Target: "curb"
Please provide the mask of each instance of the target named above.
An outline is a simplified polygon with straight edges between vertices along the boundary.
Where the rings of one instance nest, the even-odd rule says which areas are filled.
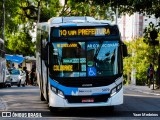
[[[160,96],[160,94],[158,93],[146,92],[141,90],[137,90],[137,92],[139,92],[152,95]]]
[[[153,90],[149,89],[151,90],[146,90],[146,88],[143,89],[145,90],[142,90],[138,88],[135,87],[137,86],[129,86],[132,88],[126,88],[132,91],[140,92],[146,94],[151,95],[160,96],[160,90],[159,93],[155,92],[157,90]]]

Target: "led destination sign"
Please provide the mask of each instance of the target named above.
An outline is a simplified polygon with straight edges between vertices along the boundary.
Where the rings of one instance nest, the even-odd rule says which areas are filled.
[[[66,29],[64,28],[59,31],[60,37],[75,36],[104,36],[112,34],[111,33],[110,29],[108,28],[69,28],[71,29],[67,28]]]
[[[73,71],[73,65],[59,65],[61,66],[57,65],[54,65],[53,68],[54,71]]]

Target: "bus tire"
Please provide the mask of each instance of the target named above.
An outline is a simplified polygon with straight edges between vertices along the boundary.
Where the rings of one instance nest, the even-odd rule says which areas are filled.
[[[41,101],[45,101],[45,99],[41,91],[40,92],[40,99]]]
[[[58,108],[54,107],[49,106],[51,107],[49,107],[50,112],[55,113],[58,111]]]
[[[107,106],[107,108],[109,112],[110,113],[114,112],[114,108],[116,107],[112,106]]]
[[[46,90],[46,100],[49,104],[49,90],[47,85]]]

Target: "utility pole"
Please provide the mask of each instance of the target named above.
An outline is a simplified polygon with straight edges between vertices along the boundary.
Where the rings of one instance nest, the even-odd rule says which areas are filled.
[[[2,38],[5,42],[5,33],[4,35],[5,29],[5,0],[3,0],[2,7],[3,14],[2,17],[3,15],[2,20]]]
[[[41,22],[40,21],[40,18],[41,6],[40,7],[41,3],[41,0],[39,0],[38,3],[38,12],[37,23]]]
[[[117,4],[116,11],[116,25],[118,22],[118,6]]]
[[[159,41],[154,40],[158,37],[158,33],[156,29],[153,29],[150,33],[150,35],[151,41],[150,41],[154,49],[153,60],[153,67],[154,69],[154,65],[155,61],[154,63],[155,59],[155,54],[156,50],[155,46],[158,45],[159,45]],[[153,91],[155,86],[154,85],[154,77],[153,80]]]

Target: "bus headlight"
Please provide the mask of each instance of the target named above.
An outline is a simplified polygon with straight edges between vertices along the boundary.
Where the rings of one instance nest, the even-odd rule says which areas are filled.
[[[64,95],[62,91],[58,90],[58,95],[63,98],[64,98]]]
[[[116,93],[116,88],[117,87],[113,88],[111,92],[111,96],[115,95]]]
[[[61,97],[64,98],[64,95],[62,91],[52,86],[51,85],[51,90],[56,94]]]
[[[117,86],[117,91],[119,91],[122,87],[122,83]]]
[[[51,90],[56,94],[57,93],[57,89],[55,87],[51,86]]]
[[[119,90],[120,92],[120,90],[122,87],[122,83],[121,83],[115,87],[111,90],[111,96],[114,96]]]

